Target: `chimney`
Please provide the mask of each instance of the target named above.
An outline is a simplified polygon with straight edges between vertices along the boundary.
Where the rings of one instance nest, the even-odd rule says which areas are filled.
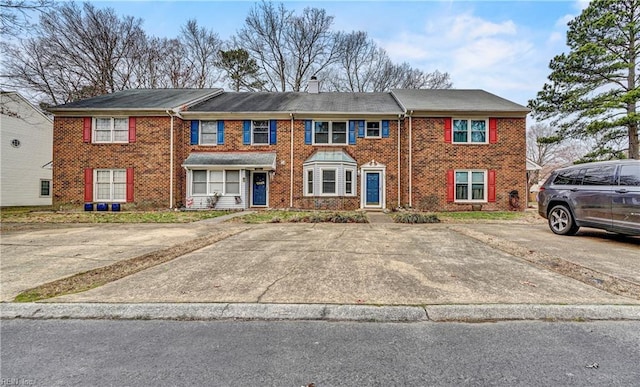
[[[308,82],[307,91],[308,93],[313,94],[318,94],[319,92],[319,81],[318,81],[316,76],[312,76]]]

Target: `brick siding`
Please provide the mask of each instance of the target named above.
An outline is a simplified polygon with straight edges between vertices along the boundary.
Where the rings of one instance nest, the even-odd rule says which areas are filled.
[[[92,144],[82,142],[83,117],[56,117],[54,123],[54,164],[53,173],[54,205],[81,205],[84,200],[83,172],[85,168],[134,168],[134,194],[136,207],[168,208],[170,204],[169,191],[170,178],[169,169],[170,118],[166,116],[152,117],[136,117],[136,142],[128,144]],[[412,117],[412,183],[411,202],[413,207],[424,210],[470,210],[471,204],[448,203],[446,199],[446,174],[448,169],[496,169],[496,203],[484,203],[483,209],[509,209],[509,191],[516,189],[526,198],[525,143],[525,118],[501,118],[497,120],[498,140],[497,144],[448,144],[444,142],[444,118]],[[361,188],[361,176],[357,176],[355,197],[325,198],[303,196],[303,162],[319,150],[342,149],[356,160],[358,168],[371,161],[386,165],[386,207],[391,208],[409,203],[409,118],[400,121],[390,120],[389,138],[356,138],[356,145],[329,146],[306,145],[304,141],[304,120],[294,120],[293,208],[343,209],[351,210],[360,208]],[[190,145],[190,122],[174,117],[174,206],[182,206],[186,195],[186,172],[182,164],[191,152],[229,152],[233,151],[276,152],[276,171],[269,183],[269,208],[288,208],[290,203],[291,120],[277,120],[277,145],[243,145],[243,120],[225,120],[225,143],[213,146]],[[398,174],[398,135],[400,129],[401,133],[400,178]],[[401,192],[398,192],[398,178],[401,184]]]

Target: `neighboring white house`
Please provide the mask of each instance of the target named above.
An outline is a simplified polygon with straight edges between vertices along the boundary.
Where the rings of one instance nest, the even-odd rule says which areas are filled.
[[[53,121],[47,116],[18,93],[0,91],[0,206],[19,206],[52,205],[52,173]]]

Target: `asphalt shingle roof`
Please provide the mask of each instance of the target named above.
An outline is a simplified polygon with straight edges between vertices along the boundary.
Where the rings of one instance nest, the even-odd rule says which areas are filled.
[[[177,108],[181,106],[215,94],[221,92],[223,89],[130,89],[65,104],[56,106],[49,109],[54,112],[60,110],[89,109],[114,109],[143,110],[147,109],[154,110],[163,110]]]
[[[299,112],[334,113],[374,113],[401,114],[402,110],[390,93],[326,93],[286,92],[225,92],[224,94],[195,105],[188,110],[192,112]]]
[[[263,168],[271,168],[275,169],[276,161],[276,153],[268,152],[218,152],[214,153],[204,152],[194,152],[189,155],[182,166],[227,166]]]
[[[490,112],[494,111],[507,112],[515,112],[528,113],[529,109],[523,106],[490,93],[483,90],[441,89],[393,89],[392,93],[405,108],[409,111],[464,111]]]

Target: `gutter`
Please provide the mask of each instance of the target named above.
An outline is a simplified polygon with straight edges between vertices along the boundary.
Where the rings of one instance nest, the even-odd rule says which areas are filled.
[[[174,197],[173,199],[174,193],[174,115],[168,110],[165,111],[170,117],[171,122],[170,123],[170,191],[169,189],[170,197],[170,202],[169,209],[173,209]]]
[[[293,199],[294,177],[294,132],[294,114],[290,113],[291,120],[290,129],[290,199],[289,208],[293,208]]]

